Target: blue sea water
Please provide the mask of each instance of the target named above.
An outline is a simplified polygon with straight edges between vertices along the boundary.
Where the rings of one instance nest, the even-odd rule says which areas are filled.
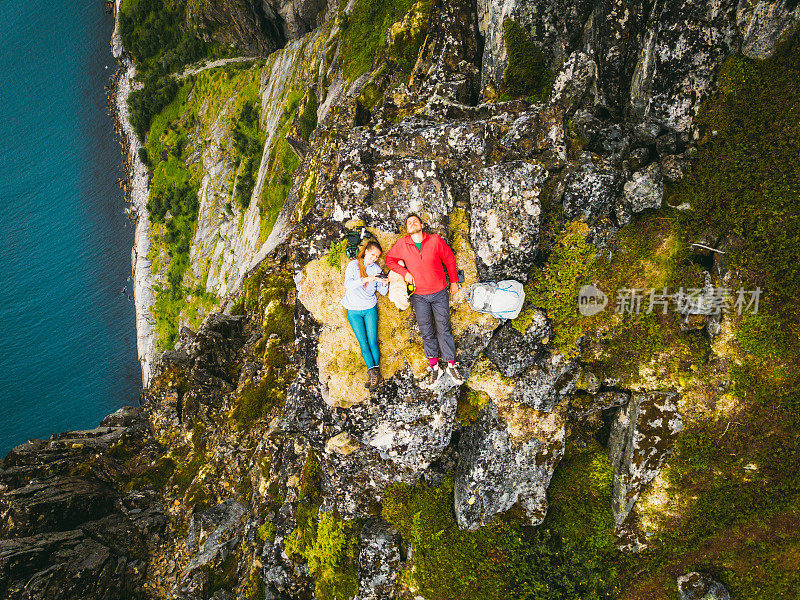
[[[32,4],[26,0],[4,0],[0,5],[0,190],[0,456],[31,437],[47,438],[51,433],[96,426],[104,416],[122,406],[136,403],[141,392],[141,375],[136,357],[135,315],[131,295],[130,267],[133,227],[124,213],[124,198],[117,182],[124,175],[121,148],[114,136],[105,90],[116,67],[109,44],[114,18],[106,13],[103,0],[61,0]]]

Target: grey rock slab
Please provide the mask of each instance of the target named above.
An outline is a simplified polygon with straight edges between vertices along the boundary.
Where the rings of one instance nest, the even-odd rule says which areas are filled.
[[[624,197],[633,212],[640,212],[646,209],[657,208],[661,206],[664,191],[663,180],[661,172],[661,167],[658,162],[654,162],[645,168],[634,173],[629,181],[624,184],[623,191]]]
[[[597,65],[588,53],[580,51],[575,51],[567,59],[556,74],[549,100],[561,106],[565,113],[569,113],[583,104],[584,98],[589,95],[593,88],[597,73]]]
[[[784,0],[761,1],[755,0],[740,0],[737,10],[737,22],[743,34],[742,47],[742,53],[749,58],[758,59],[767,59],[773,55],[777,44],[786,33],[790,31],[800,20],[800,7],[797,3]]]
[[[199,519],[193,519],[187,539],[187,548],[194,549],[199,538],[205,537],[197,551],[184,569],[173,593],[194,593],[202,583],[204,567],[219,568],[241,541],[241,533],[244,528],[244,518],[248,512],[244,505],[234,500],[227,500],[207,510]]]
[[[436,161],[428,159],[412,158],[392,159],[374,166],[371,204],[363,211],[369,223],[374,227],[390,231],[399,231],[404,225],[406,216],[411,212],[419,213],[430,230],[441,233],[446,231],[447,219],[453,208],[454,201],[450,186],[444,174]]]
[[[625,521],[643,489],[659,472],[663,462],[670,453],[676,438],[684,428],[678,409],[679,395],[674,392],[633,393],[629,403],[619,408],[613,422],[608,443],[610,462],[614,472],[612,504],[613,515],[618,528]]]
[[[555,468],[563,454],[565,434],[563,417],[554,419],[549,428],[543,426],[541,433],[521,442],[513,439],[509,432],[507,424],[499,415],[495,403],[491,402],[482,411],[478,420],[463,432],[459,445],[459,455],[456,473],[454,497],[456,518],[459,528],[466,530],[474,530],[491,522],[496,515],[507,510],[519,501],[531,525],[542,523],[547,511],[546,491]]]
[[[566,176],[563,200],[563,213],[565,218],[571,220],[583,220],[592,225],[602,215],[607,212],[619,194],[622,177],[621,172],[615,168],[601,161],[587,160],[571,170]]]
[[[441,456],[449,444],[453,433],[457,403],[457,389],[446,385],[434,392],[420,390],[414,383],[409,371],[399,377],[388,380],[369,402],[351,407],[331,429],[332,435],[325,442],[325,452],[319,456],[322,464],[323,510],[337,509],[343,518],[366,518],[372,514],[385,489],[394,482],[415,483],[426,471],[432,462]]]
[[[527,330],[525,334],[521,333],[514,327],[512,322],[508,321],[497,329],[486,348],[486,357],[494,363],[502,374],[507,377],[515,377],[537,362],[537,356],[544,348],[544,340],[549,338],[551,330],[545,311],[537,309],[531,309],[535,311]]]
[[[359,600],[391,600],[398,597],[397,588],[397,579],[402,563],[400,551],[400,537],[397,531],[392,526],[381,519],[371,519],[362,527],[360,535],[360,547],[358,561],[359,585]]]
[[[690,131],[696,114],[702,101],[714,87],[718,67],[732,51],[738,34],[735,15],[737,0],[716,0],[712,2],[694,2],[690,0],[681,0],[673,2],[654,3],[645,31],[641,32],[640,54],[630,83],[630,98],[633,114],[638,118],[660,122],[678,131]]]
[[[522,403],[538,411],[551,412],[563,398],[574,391],[579,374],[576,361],[566,359],[563,355],[547,352],[525,371],[519,378],[510,398],[512,401]]]
[[[525,282],[538,249],[541,217],[540,195],[541,188],[548,176],[547,172],[540,164],[533,162],[516,161],[487,168],[476,173],[469,192],[471,209],[470,240],[478,258],[478,275],[481,280],[517,279]]]
[[[545,105],[537,105],[517,115],[509,125],[506,133],[500,140],[500,145],[507,150],[506,160],[535,158],[537,162],[549,170],[562,168],[567,162],[567,152],[564,128],[564,111],[557,103],[550,103]]]

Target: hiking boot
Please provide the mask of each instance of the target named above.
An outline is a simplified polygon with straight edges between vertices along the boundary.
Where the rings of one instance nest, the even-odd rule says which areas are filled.
[[[445,372],[450,376],[455,385],[460,385],[464,383],[465,379],[457,365],[452,363],[447,363],[445,368]]]
[[[364,385],[365,390],[366,389],[371,389],[373,376],[373,370],[372,368],[368,368],[367,373],[367,380]]]
[[[368,370],[369,376],[368,389],[373,390],[377,389],[383,381],[382,375],[381,375],[379,367],[376,366]]]
[[[441,368],[438,363],[434,367],[429,367],[428,372],[425,378],[419,383],[419,387],[425,389],[432,389],[437,383],[444,372]]]

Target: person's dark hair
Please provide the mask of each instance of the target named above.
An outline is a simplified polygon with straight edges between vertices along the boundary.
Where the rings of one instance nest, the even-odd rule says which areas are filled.
[[[415,217],[416,217],[424,227],[425,223],[419,214],[415,212],[408,213],[404,221],[404,227],[407,223],[408,219]]]
[[[382,255],[383,251],[382,248],[378,242],[374,240],[370,240],[362,246],[357,255],[358,264],[361,277],[367,277],[366,267],[364,263],[364,258],[367,251],[371,248],[376,248]],[[366,288],[367,284],[365,282],[364,287]]]

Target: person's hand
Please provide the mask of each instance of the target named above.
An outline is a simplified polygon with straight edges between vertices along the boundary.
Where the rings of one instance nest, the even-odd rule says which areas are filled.
[[[405,275],[404,280],[405,278],[406,283],[411,284],[415,284],[415,281],[413,275],[409,272],[408,271]]]
[[[451,283],[450,288],[450,295],[454,295],[458,292],[460,288],[458,283]]]
[[[368,275],[370,276],[362,277],[362,282],[367,283],[373,282],[377,282],[381,281],[378,277],[373,275]]]

